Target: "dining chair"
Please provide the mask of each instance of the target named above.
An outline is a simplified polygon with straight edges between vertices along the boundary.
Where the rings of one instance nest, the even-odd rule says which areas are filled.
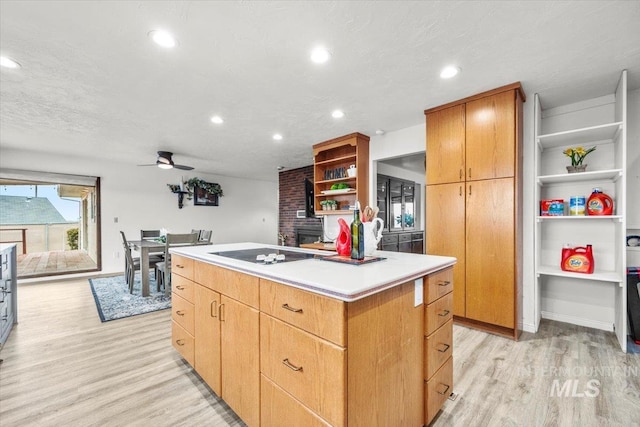
[[[204,230],[198,229],[193,229],[192,228],[191,233],[197,233],[198,237],[198,240],[200,240],[200,238],[201,232]]]
[[[132,256],[131,249],[129,245],[124,232],[120,231],[121,236],[123,244],[125,257],[125,270],[124,274],[125,282],[129,288],[129,292],[131,293],[133,289],[135,271],[140,269],[140,259]]]
[[[125,255],[125,282],[129,288],[129,292],[133,294],[133,288],[135,280],[135,272],[141,269],[141,262],[139,257],[133,257],[131,248],[124,232],[120,231],[123,243]],[[157,263],[162,262],[163,258],[157,255],[149,254],[149,266],[153,265],[154,269],[154,276],[157,282],[158,280],[158,276],[156,267]]]
[[[210,243],[211,242],[212,234],[212,230],[201,230],[199,236],[198,242],[203,243],[201,242],[206,242]]]
[[[160,230],[141,230],[141,240],[146,240],[158,238],[160,237]]]
[[[170,248],[174,248],[180,246],[192,246],[197,244],[199,234],[194,232],[195,233],[181,234],[173,234],[169,233],[166,235],[165,250],[164,252],[165,260],[156,264],[157,276],[158,292],[162,286],[164,286],[166,296],[169,296],[171,291],[171,259],[169,251]]]

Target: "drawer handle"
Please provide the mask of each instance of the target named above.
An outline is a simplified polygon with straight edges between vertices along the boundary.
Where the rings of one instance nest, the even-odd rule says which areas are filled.
[[[297,367],[289,362],[288,358],[287,358],[282,361],[283,364],[294,371],[298,372],[303,370],[303,366]]]
[[[185,287],[177,285],[176,286],[177,289],[182,291],[183,289],[184,291]]]
[[[213,319],[214,318],[218,317],[216,311],[217,313],[217,309],[213,307],[217,306],[217,300],[213,300],[210,305],[210,315]]]
[[[450,314],[450,311],[448,310],[444,310],[444,311],[438,314],[438,316],[443,317],[445,317]]]
[[[179,316],[183,316],[185,315],[184,311],[178,310],[177,309],[176,314]]]
[[[184,346],[185,345],[185,341],[181,339],[177,339],[179,340],[176,340],[176,344],[180,346]]]
[[[443,343],[440,344],[444,346],[443,350],[442,348],[437,348],[437,352],[438,351],[442,353],[445,353],[450,347],[450,345]]]
[[[438,283],[438,285],[443,287],[446,286],[450,285],[451,282],[449,281],[442,281]]]
[[[443,392],[437,391],[437,393],[441,395],[445,395],[449,389],[450,387],[451,386],[444,384],[440,384],[446,387]]]
[[[176,264],[176,268],[180,268],[182,269],[185,267],[183,266],[184,265]]]
[[[297,313],[302,313],[303,311],[303,309],[299,308],[294,308],[289,306],[288,303],[286,303],[282,305],[282,309],[283,308],[290,311]]]

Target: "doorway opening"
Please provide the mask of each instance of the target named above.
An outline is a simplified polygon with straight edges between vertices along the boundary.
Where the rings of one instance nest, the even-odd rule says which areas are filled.
[[[0,244],[16,244],[18,257],[18,278],[22,279],[101,270],[100,235],[100,182],[98,177],[58,174],[32,171],[4,170],[0,172]]]

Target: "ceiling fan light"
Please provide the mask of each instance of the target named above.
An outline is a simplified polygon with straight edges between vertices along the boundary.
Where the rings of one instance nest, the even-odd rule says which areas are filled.
[[[159,161],[157,165],[159,168],[164,169],[172,169],[173,167],[174,166],[170,163],[164,163]]]

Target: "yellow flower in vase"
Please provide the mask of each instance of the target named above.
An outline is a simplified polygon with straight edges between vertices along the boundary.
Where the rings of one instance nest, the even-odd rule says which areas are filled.
[[[568,172],[573,172],[577,169],[584,171],[587,165],[583,165],[583,161],[588,154],[596,150],[595,146],[590,148],[586,150],[581,146],[574,148],[568,148],[562,153],[571,158],[571,166],[567,166]]]

